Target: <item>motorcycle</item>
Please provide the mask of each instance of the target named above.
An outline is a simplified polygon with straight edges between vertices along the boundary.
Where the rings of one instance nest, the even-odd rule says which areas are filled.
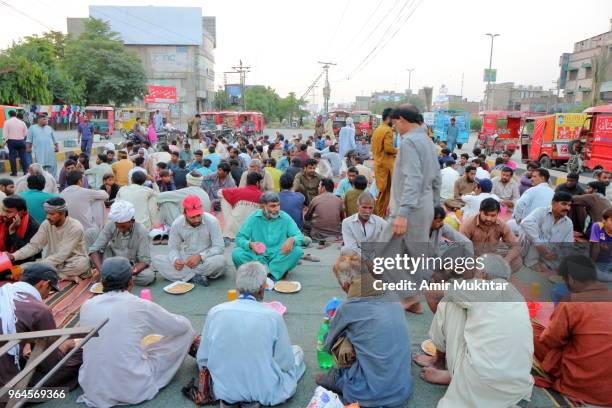
[[[584,169],[584,164],[582,154],[582,150],[583,148],[581,140],[576,140],[571,143],[569,147],[570,157],[566,164],[566,170],[568,174],[573,173],[580,174]]]

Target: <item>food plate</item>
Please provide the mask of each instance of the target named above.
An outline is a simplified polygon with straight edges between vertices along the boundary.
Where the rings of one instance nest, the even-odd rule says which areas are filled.
[[[421,345],[422,350],[427,354],[433,357],[436,353],[436,347],[433,343],[431,339],[426,339],[428,340],[423,341]]]
[[[142,348],[143,348],[150,345],[155,343],[161,340],[164,336],[156,334],[151,334],[142,338],[140,344]]]
[[[172,294],[177,295],[186,293],[192,290],[195,286],[194,284],[186,282],[177,281],[164,287],[163,288],[164,291],[170,294]]]
[[[294,281],[278,281],[274,286],[274,290],[280,293],[295,293],[300,291],[301,290],[301,286],[300,282]]]
[[[101,282],[97,282],[92,285],[89,290],[91,293],[98,294],[102,294],[103,292],[103,286]]]

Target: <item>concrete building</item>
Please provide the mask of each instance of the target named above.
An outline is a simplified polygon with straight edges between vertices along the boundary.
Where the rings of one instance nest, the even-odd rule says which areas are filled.
[[[370,105],[371,97],[369,96],[356,96],[354,110],[362,111],[366,111],[370,109]]]
[[[100,19],[109,22],[112,30],[118,33],[126,48],[141,59],[147,76],[147,85],[176,87],[177,103],[172,105],[164,104],[145,104],[141,101],[135,101],[135,105],[155,109],[170,109],[173,122],[183,124],[196,112],[212,109],[214,101],[214,51],[216,47],[216,17],[202,17],[202,7],[107,6],[89,6],[89,17]],[[67,18],[68,34],[77,36],[84,31],[85,18]]]
[[[520,110],[520,108],[522,101],[526,100],[552,96],[552,92],[544,89],[540,86],[534,86],[516,85],[512,82],[506,82],[504,83],[492,83],[487,87],[486,110]]]
[[[375,92],[371,94],[371,103],[384,102],[399,102],[406,98],[407,94],[406,92],[402,93],[397,92],[393,91],[389,91],[385,90],[380,92]]]
[[[610,31],[576,42],[572,53],[565,53],[561,55],[559,63],[560,69],[559,88],[564,90],[564,98],[566,102],[586,102],[591,104],[600,100],[609,100],[612,89],[612,19],[610,19]]]

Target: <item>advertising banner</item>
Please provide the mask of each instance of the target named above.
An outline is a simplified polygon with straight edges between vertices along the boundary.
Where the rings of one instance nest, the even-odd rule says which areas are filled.
[[[177,93],[175,87],[171,87],[151,85],[147,87],[148,93],[144,98],[144,103],[154,103],[173,104],[177,104]]]

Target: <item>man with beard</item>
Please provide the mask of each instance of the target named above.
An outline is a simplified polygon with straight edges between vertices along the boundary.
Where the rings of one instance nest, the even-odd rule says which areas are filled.
[[[147,286],[155,281],[155,274],[149,267],[151,261],[148,232],[143,226],[134,220],[135,210],[133,205],[126,201],[117,201],[112,204],[108,217],[109,222],[100,230],[93,228],[86,230],[85,237],[90,258],[97,270],[101,271],[103,260],[117,256],[125,257],[132,265],[132,276],[136,285]]]
[[[293,219],[286,213],[280,210],[280,200],[277,193],[267,192],[261,196],[260,203],[262,208],[252,213],[242,225],[236,237],[236,247],[232,253],[232,258],[236,268],[245,263],[253,261],[258,261],[267,266],[274,280],[279,280],[297,265],[303,253],[300,247],[303,243],[304,237]]]
[[[602,182],[606,188],[605,196],[610,200],[612,200],[612,188],[609,188],[610,181],[612,176],[612,174],[610,171],[602,170],[600,171],[596,171],[593,175],[596,179],[598,181]]]
[[[470,165],[465,167],[464,175],[455,181],[454,188],[454,195],[453,199],[447,200],[443,203],[450,209],[455,209],[462,208],[465,204],[465,202],[461,200],[461,196],[472,193],[476,184],[475,182],[476,174],[476,168]]]
[[[487,198],[480,203],[479,214],[464,220],[459,231],[473,242],[476,256],[480,256],[485,253],[496,253],[505,257],[513,272],[518,272],[522,266],[521,252],[518,244],[518,240],[507,223],[499,219],[500,208],[500,204],[495,198]]]
[[[324,178],[316,172],[317,167],[317,163],[316,159],[308,159],[305,164],[305,168],[295,176],[293,186],[293,191],[303,194],[306,199],[305,205],[307,205],[318,195],[320,182]]]
[[[521,229],[521,240],[523,243],[523,252],[526,253],[525,264],[529,267],[537,266],[553,269],[557,269],[558,264],[564,248],[561,243],[573,243],[574,241],[572,221],[568,218],[568,213],[572,203],[572,196],[568,193],[560,192],[554,194],[551,206],[547,207],[537,208],[524,219],[520,225]]]
[[[218,278],[225,272],[226,266],[224,255],[224,241],[219,222],[215,217],[205,212],[201,201],[198,196],[193,195],[185,198],[183,202],[184,214],[175,220],[171,226],[168,245],[169,249],[169,254],[156,256],[153,262],[153,267],[166,279],[172,281],[188,281],[205,286],[209,284],[208,280]]]
[[[38,230],[39,225],[34,218],[29,216],[25,200],[18,196],[9,196],[2,201],[6,215],[0,218],[2,221],[0,224],[0,251],[4,251],[12,253],[27,245]],[[40,254],[36,254],[29,258],[15,262],[16,264],[30,262],[40,257]],[[0,271],[1,276],[3,271]]]
[[[358,206],[358,212],[343,220],[342,223],[342,235],[344,244],[341,249],[341,254],[349,256],[351,251],[361,256],[362,244],[368,242],[375,242],[381,231],[386,227],[387,223],[384,219],[374,214],[375,198],[367,191],[360,194],[357,200]]]
[[[511,210],[513,209],[520,196],[518,182],[513,179],[514,170],[509,167],[502,167],[500,176],[492,178],[493,188],[492,192],[500,198],[502,205]]]
[[[90,263],[86,252],[83,227],[80,222],[69,216],[65,200],[57,197],[45,201],[44,208],[47,216],[45,221],[40,226],[37,232],[31,239],[29,243],[14,253],[8,255],[11,261],[20,261],[31,257],[45,250],[45,257],[39,262],[46,265],[51,266],[57,270],[60,278],[72,280],[78,283],[89,273]]]

